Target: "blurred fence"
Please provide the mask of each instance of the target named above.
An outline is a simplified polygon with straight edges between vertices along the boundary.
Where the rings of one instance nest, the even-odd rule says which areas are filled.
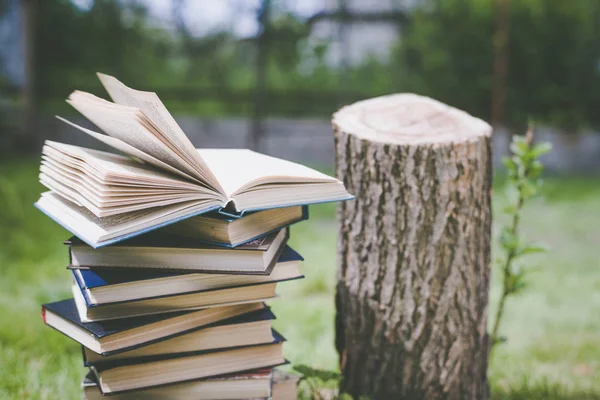
[[[0,66],[11,60],[9,49],[23,41],[23,80],[0,76],[0,153],[38,152],[45,138],[78,144],[95,145],[52,117],[54,113],[77,118],[63,101],[74,88],[106,96],[93,73],[97,70],[115,75],[132,87],[157,92],[197,146],[249,147],[282,157],[325,166],[332,164],[333,154],[329,118],[339,107],[362,99],[399,91],[428,95],[502,126],[511,126],[519,134],[530,118],[557,129],[539,129],[538,137],[556,144],[546,161],[550,170],[565,172],[600,173],[600,135],[586,128],[600,129],[600,65],[597,58],[600,53],[600,2],[566,2],[559,0],[536,2],[513,2],[509,11],[496,8],[495,2],[428,0],[327,0],[300,13],[292,6],[302,2],[261,0],[248,8],[259,29],[245,37],[232,33],[240,3],[229,1],[231,23],[205,35],[193,35],[186,6],[201,4],[195,0],[172,0],[172,10],[158,14],[149,12],[154,1],[125,2],[118,0],[95,1],[86,11],[72,2],[8,0],[4,15],[0,6],[0,27],[13,26],[13,35],[0,42]],[[496,133],[494,149],[498,160],[508,147],[508,134]],[[210,10],[209,1],[195,12]]]
[[[311,118],[267,118],[263,125],[264,132],[259,148],[261,152],[291,160],[326,168],[333,168],[334,156],[333,137],[329,118]],[[539,128],[536,132],[536,140],[548,141],[554,144],[553,151],[543,158],[548,171],[554,173],[600,174],[600,135],[594,133],[564,134],[552,128]],[[176,116],[177,121],[196,147],[211,148],[234,148],[247,147],[251,130],[252,121],[248,118],[205,118],[194,116]],[[41,148],[44,139],[55,140],[73,144],[102,149],[96,140],[54,118],[46,117],[39,121],[37,131],[44,133],[36,138],[35,148]],[[503,130],[495,130],[493,137],[494,166],[501,167],[501,157],[507,154],[511,134]],[[83,118],[77,117],[72,119],[75,123],[94,129],[93,125]]]
[[[263,95],[263,116],[253,113],[254,90],[231,90],[220,87],[160,87],[151,89],[156,91],[169,107],[177,102],[200,104],[210,103],[226,109],[226,114],[238,115],[238,117],[220,116],[216,117],[177,115],[176,120],[197,147],[231,148],[252,147],[262,152],[287,159],[327,168],[333,168],[334,152],[330,120],[331,114],[342,106],[369,97],[364,93],[345,91],[325,91],[266,89]],[[555,173],[600,174],[600,135],[596,132],[566,133],[554,128],[537,128],[536,139],[554,143],[553,151],[544,158],[548,171]],[[73,144],[102,149],[97,141],[57,120],[47,113],[35,116],[33,135],[26,135],[27,147],[35,152],[39,152],[45,140],[55,140]],[[12,105],[0,103],[0,153],[6,154],[21,137],[24,113]],[[507,154],[511,134],[502,128],[494,133],[493,148],[495,167],[501,167],[501,157]],[[67,117],[80,125],[95,129],[86,119],[76,114],[72,114]],[[99,86],[77,88],[92,92],[100,92]],[[8,87],[6,93],[18,94],[18,89]],[[57,96],[62,89],[57,87],[52,95]],[[256,137],[256,128],[258,122],[261,126]]]

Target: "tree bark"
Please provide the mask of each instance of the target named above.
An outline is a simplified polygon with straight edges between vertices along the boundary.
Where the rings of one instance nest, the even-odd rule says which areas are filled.
[[[490,141],[491,128],[488,124],[465,113],[428,98],[410,94],[399,94],[363,101],[341,109],[333,118],[337,175],[357,199],[341,204],[338,210],[339,235],[338,244],[338,280],[336,292],[336,343],[343,375],[342,390],[354,396],[366,395],[371,399],[485,399],[489,397],[487,377],[488,337],[486,333],[490,256],[491,206],[490,194],[492,177]]]

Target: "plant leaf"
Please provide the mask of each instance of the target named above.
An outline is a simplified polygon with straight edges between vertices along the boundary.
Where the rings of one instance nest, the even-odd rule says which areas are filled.
[[[507,337],[505,336],[501,336],[497,337],[493,344],[499,344],[506,343],[507,341]]]
[[[502,246],[507,252],[514,251],[518,248],[518,239],[514,234],[508,227],[504,227],[500,236],[500,242]]]
[[[510,145],[510,149],[512,153],[518,156],[522,157],[526,156],[529,151],[529,146],[523,136],[513,136],[513,139]]]
[[[324,382],[335,380],[339,381],[342,377],[340,373],[336,371],[316,369],[306,365],[301,364],[297,365],[294,365],[293,368],[296,371],[300,373],[306,378],[315,378],[320,380]]]
[[[517,169],[517,165],[514,160],[510,157],[503,157],[502,161],[503,161],[504,166],[505,166],[509,173],[515,173],[516,175]]]
[[[512,204],[508,204],[510,205],[506,205],[503,209],[503,212],[506,214],[513,215],[515,212],[516,214],[517,209],[516,205]]]
[[[537,159],[543,155],[548,153],[550,152],[552,148],[552,144],[548,142],[541,142],[534,145],[531,150],[531,155],[533,159]]]
[[[529,166],[528,175],[529,179],[536,178],[543,172],[543,164],[538,160],[533,160]]]
[[[547,247],[544,246],[539,244],[530,244],[519,247],[516,252],[515,255],[521,256],[523,255],[539,253],[543,253],[548,251]]]

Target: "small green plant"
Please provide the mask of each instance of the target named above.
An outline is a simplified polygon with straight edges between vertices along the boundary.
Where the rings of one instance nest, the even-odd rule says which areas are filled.
[[[525,203],[538,195],[542,184],[540,177],[543,170],[543,165],[539,159],[551,150],[551,144],[546,142],[534,144],[533,139],[534,132],[531,125],[525,136],[514,136],[510,148],[512,156],[503,158],[503,161],[508,173],[506,191],[508,204],[503,210],[510,220],[509,225],[503,227],[500,236],[500,243],[503,255],[498,261],[502,271],[502,291],[491,334],[492,346],[505,341],[498,333],[505,307],[506,298],[519,292],[526,286],[525,279],[526,269],[517,263],[517,259],[528,254],[544,252],[545,248],[539,245],[525,242],[519,233],[521,214]]]
[[[316,369],[306,365],[296,365],[292,368],[303,376],[300,380],[301,386],[306,386],[308,390],[308,393],[304,392],[304,397],[313,400],[352,400],[352,396],[339,393],[339,388],[342,376],[339,372],[335,371]]]

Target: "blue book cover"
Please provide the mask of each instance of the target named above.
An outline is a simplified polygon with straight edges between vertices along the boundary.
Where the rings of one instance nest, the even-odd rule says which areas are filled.
[[[165,278],[185,274],[190,272],[179,272],[132,268],[124,268],[117,270],[106,268],[102,268],[82,269],[72,268],[74,276],[81,290],[90,289],[107,286],[136,281]],[[293,261],[304,261],[303,257],[289,246],[285,246],[282,253],[278,258],[277,263],[281,263]]]
[[[233,213],[226,211],[221,207],[212,207],[185,215],[169,220],[158,222],[147,227],[117,236],[113,238],[97,242],[92,240],[82,233],[77,230],[74,225],[67,222],[59,215],[53,213],[41,203],[41,199],[33,205],[64,228],[92,247],[97,248],[115,244],[173,224],[195,216],[204,215],[208,213],[215,212],[219,213],[229,218],[242,218],[245,213],[261,211],[278,207],[276,206],[265,208],[248,209],[238,213]],[[343,198],[321,201],[307,202],[292,204],[286,204],[285,207],[299,206],[303,206],[307,207],[308,205],[342,201],[355,199],[351,195]],[[236,246],[242,244],[236,242]],[[308,212],[305,217],[308,218]]]
[[[220,246],[209,245],[193,238],[183,238],[172,235],[166,235],[159,232],[153,233],[124,242],[118,243],[111,247],[113,249],[118,248],[122,249],[121,257],[110,257],[110,250],[100,249],[91,250],[88,244],[82,241],[77,237],[73,237],[64,242],[69,248],[69,269],[113,268],[128,269],[133,267],[166,271],[190,273],[197,272],[203,273],[245,275],[269,275],[286,246],[289,236],[289,228],[286,227],[279,231],[233,249]],[[172,259],[184,253],[178,249],[184,249],[189,253],[196,252],[198,262],[182,267],[181,262],[187,261],[170,262],[147,256],[145,262],[140,262],[140,258],[135,257],[124,260],[123,254],[127,254],[131,251],[139,251],[143,249],[155,251],[160,248],[160,255],[164,258],[168,254]],[[224,256],[239,255],[238,250],[244,250],[251,261],[256,263],[251,267],[242,268],[240,262],[229,262],[226,267],[216,268],[211,264],[202,264],[202,253],[207,251]],[[94,254],[93,258],[80,262],[76,254],[78,250],[89,255]],[[276,249],[274,253],[270,251],[272,245]]]
[[[189,292],[147,297],[140,299],[134,299],[98,304],[92,302],[84,288],[79,283],[76,278],[77,287],[81,293],[88,309],[97,307],[112,306],[119,304],[134,303],[134,302],[157,299],[169,297],[184,296],[197,293],[201,293],[214,292],[218,291],[253,286],[265,285],[301,279],[303,279],[305,275],[299,275],[291,278],[279,279],[274,281],[258,282],[242,285],[236,285],[212,289],[198,290]]]

